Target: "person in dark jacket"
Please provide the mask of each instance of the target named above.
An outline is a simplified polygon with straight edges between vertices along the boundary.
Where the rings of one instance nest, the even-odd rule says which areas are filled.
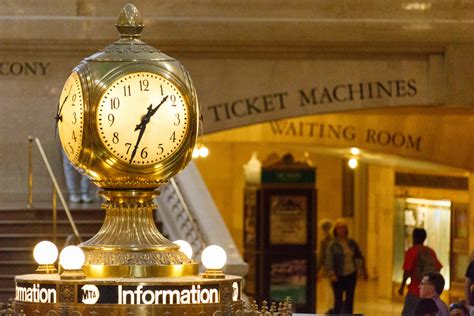
[[[325,266],[327,272],[330,278],[334,296],[334,307],[332,311],[335,314],[345,313],[349,314],[353,314],[353,303],[358,271],[358,269],[362,277],[367,278],[364,258],[357,243],[352,239],[348,237],[348,228],[346,223],[341,218],[334,223],[333,230],[334,240],[329,244],[326,255]],[[346,298],[343,300],[343,295]]]

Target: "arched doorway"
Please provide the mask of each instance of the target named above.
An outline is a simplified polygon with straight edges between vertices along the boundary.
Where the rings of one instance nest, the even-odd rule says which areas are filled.
[[[299,160],[310,159],[317,166],[318,219],[344,217],[349,218],[352,233],[361,243],[365,251],[371,276],[378,279],[377,295],[397,299],[392,288],[400,268],[400,250],[403,257],[406,238],[403,234],[406,228],[404,217],[406,208],[396,204],[409,198],[432,200],[449,200],[452,204],[448,215],[442,222],[446,236],[435,236],[448,241],[448,254],[438,254],[443,257],[448,277],[452,284],[450,293],[454,298],[462,295],[459,282],[469,256],[469,234],[462,232],[456,237],[456,231],[449,231],[459,216],[468,216],[472,203],[473,188],[467,184],[472,181],[474,137],[472,126],[474,112],[467,108],[435,107],[402,107],[398,108],[370,109],[342,113],[313,115],[267,122],[206,135],[203,142],[210,148],[210,157],[196,161],[212,193],[237,244],[241,247],[242,233],[242,190],[245,184],[242,166],[255,151],[262,160],[274,152],[281,154],[292,152]],[[344,213],[344,165],[349,157],[357,157],[361,166],[354,174],[353,183],[354,205],[352,214]],[[463,182],[459,188],[449,183],[459,181]],[[352,148],[356,148],[360,151],[355,154]]]

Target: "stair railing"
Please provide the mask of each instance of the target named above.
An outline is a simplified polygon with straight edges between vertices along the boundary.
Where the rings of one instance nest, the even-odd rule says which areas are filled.
[[[33,149],[33,141],[35,142],[51,179],[53,184],[52,211],[53,233],[53,239],[56,244],[57,238],[57,196],[59,196],[60,201],[63,206],[68,219],[74,234],[80,242],[82,240],[78,230],[76,226],[73,218],[59,186],[56,178],[53,172],[48,159],[46,155],[39,139],[28,136],[29,143],[28,156],[28,202],[28,208],[33,208],[33,173],[32,169]]]
[[[179,231],[182,238],[189,242],[193,249],[193,253],[200,254],[207,245],[208,243],[206,238],[202,230],[189,208],[182,194],[180,189],[175,180],[171,178],[168,184],[161,189],[162,196],[166,199],[166,203],[169,209],[169,213],[165,215],[163,208],[158,207],[158,211],[163,219],[166,217],[169,219],[166,224],[175,226],[173,230]],[[169,236],[172,237],[179,237],[177,236]]]

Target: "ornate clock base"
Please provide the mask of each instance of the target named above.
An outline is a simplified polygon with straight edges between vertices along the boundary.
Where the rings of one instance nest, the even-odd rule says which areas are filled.
[[[242,313],[244,307],[241,295],[241,277],[227,276],[223,279],[215,280],[204,279],[199,276],[172,278],[146,278],[138,279],[130,278],[106,279],[60,280],[58,275],[33,275],[16,276],[15,315],[69,315],[73,316],[88,315],[142,315],[226,315]]]
[[[101,207],[107,212],[103,225],[97,234],[89,240],[80,245],[86,255],[86,262],[83,269],[87,276],[93,278],[130,277],[173,277],[198,275],[198,264],[188,258],[179,250],[179,246],[167,240],[156,228],[153,218],[153,213],[156,208],[153,198],[160,192],[153,190],[103,190],[99,192],[107,199]]]

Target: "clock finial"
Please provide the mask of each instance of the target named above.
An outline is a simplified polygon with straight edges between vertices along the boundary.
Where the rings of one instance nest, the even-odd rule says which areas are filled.
[[[126,4],[122,9],[118,19],[116,27],[122,38],[139,38],[142,31],[144,27],[143,21],[140,13],[136,7],[132,4]]]

